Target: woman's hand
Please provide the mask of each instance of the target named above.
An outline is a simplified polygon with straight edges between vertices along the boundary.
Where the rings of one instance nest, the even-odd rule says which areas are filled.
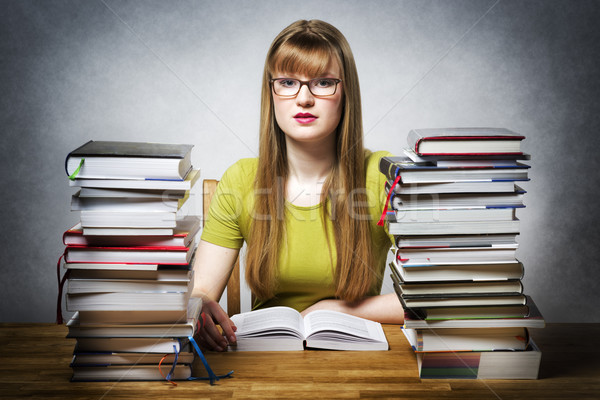
[[[235,344],[236,340],[235,332],[237,328],[229,318],[227,314],[216,301],[203,297],[202,314],[204,314],[203,321],[203,325],[196,335],[201,346],[209,350],[218,351],[226,351],[228,343]],[[218,329],[217,325],[221,326],[222,332]]]
[[[195,281],[192,296],[203,298],[202,311],[204,324],[196,335],[200,344],[205,348],[210,350],[223,351],[227,350],[227,344],[234,344],[236,340],[235,334],[236,328],[226,313],[215,300],[220,299],[226,286],[235,262],[238,256],[239,250],[227,248],[200,240],[196,253],[196,260],[194,266],[194,277]]]

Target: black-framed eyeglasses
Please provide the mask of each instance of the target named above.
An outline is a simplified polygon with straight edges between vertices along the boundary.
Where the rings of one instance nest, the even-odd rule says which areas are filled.
[[[308,81],[304,81],[290,78],[275,78],[270,80],[271,85],[275,94],[279,96],[288,97],[293,97],[297,95],[303,85],[306,85],[313,96],[320,97],[331,96],[336,93],[338,83],[342,81],[341,79],[331,78],[315,78]]]

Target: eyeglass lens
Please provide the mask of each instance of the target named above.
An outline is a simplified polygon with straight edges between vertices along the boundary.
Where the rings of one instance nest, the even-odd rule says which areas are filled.
[[[316,96],[326,96],[335,94],[337,85],[339,80],[330,78],[316,78],[307,82],[289,78],[273,79],[273,87],[276,94],[284,96],[293,96],[297,94],[303,84],[307,84],[311,93]]]

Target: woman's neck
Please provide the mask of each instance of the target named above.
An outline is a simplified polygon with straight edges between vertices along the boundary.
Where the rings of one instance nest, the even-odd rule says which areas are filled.
[[[286,184],[286,199],[293,204],[300,206],[312,206],[320,203],[322,187],[332,170],[335,160],[335,135],[331,135],[326,142],[312,143],[301,143],[291,140],[287,140],[286,145],[289,172]]]

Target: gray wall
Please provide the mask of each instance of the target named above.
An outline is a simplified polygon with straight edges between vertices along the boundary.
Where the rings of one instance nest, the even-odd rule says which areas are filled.
[[[400,155],[408,131],[414,127],[501,126],[526,134],[524,149],[532,155],[531,181],[525,185],[527,208],[519,212],[522,223],[519,256],[526,266],[525,286],[550,322],[600,322],[599,250],[598,171],[599,122],[597,62],[600,38],[598,1],[311,1],[299,2],[129,1],[11,1],[0,3],[1,172],[2,190],[0,210],[2,224],[0,321],[53,321],[56,295],[56,262],[63,250],[61,233],[77,221],[77,214],[69,212],[70,188],[62,165],[68,152],[89,139],[193,143],[193,160],[204,178],[219,178],[227,166],[240,158],[256,156],[260,81],[265,52],[275,35],[288,24],[299,18],[318,18],[333,23],[345,34],[353,49],[361,78],[366,145],[372,149],[386,149]],[[387,280],[384,291],[392,291]]]

